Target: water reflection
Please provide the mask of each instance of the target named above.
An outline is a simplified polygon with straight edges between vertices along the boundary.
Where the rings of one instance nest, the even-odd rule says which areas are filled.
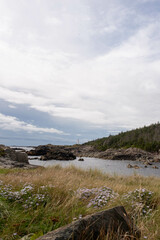
[[[64,167],[71,166],[71,165],[85,169],[96,169],[100,170],[105,173],[121,175],[128,175],[139,174],[145,176],[155,176],[160,177],[160,167],[160,163],[153,163],[153,165],[157,166],[159,169],[153,169],[151,165],[146,168],[144,167],[143,163],[137,161],[123,160],[105,160],[96,158],[92,158],[84,157],[84,161],[78,161],[78,157],[76,160],[68,161],[60,161],[56,160],[44,161],[36,160],[38,159],[29,160],[30,164],[32,164],[46,167],[49,166],[57,165],[58,164]],[[131,168],[127,168],[128,163],[129,164],[133,165],[137,165],[141,168],[137,169]]]

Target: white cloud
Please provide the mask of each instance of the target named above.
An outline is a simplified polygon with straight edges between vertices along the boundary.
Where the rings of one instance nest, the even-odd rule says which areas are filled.
[[[105,116],[102,112],[94,110],[89,110],[81,108],[76,107],[78,108],[64,107],[57,107],[53,105],[44,106],[32,105],[31,107],[37,110],[48,113],[53,116],[58,116],[56,117],[75,119],[80,120],[85,122],[89,122],[93,124],[105,124],[106,122]]]
[[[8,107],[12,109],[16,109],[16,106],[9,104]]]
[[[95,126],[111,126],[113,129],[119,126],[130,128],[136,127],[158,121],[160,117],[159,109],[160,95],[159,97],[160,81],[160,53],[159,40],[160,36],[159,27],[160,18],[152,19],[142,16],[147,20],[142,23],[134,24],[134,19],[138,18],[141,14],[136,17],[136,10],[133,5],[129,7],[120,1],[105,1],[100,3],[85,1],[69,1],[62,4],[57,1],[48,1],[44,2],[36,0],[33,4],[32,1],[14,4],[10,0],[11,6],[6,7],[5,1],[3,1],[3,8],[6,12],[6,16],[2,16],[4,24],[0,24],[1,36],[6,32],[6,38],[1,38],[0,45],[0,82],[0,98],[9,102],[13,107],[13,104],[27,104],[32,108],[49,114],[56,117],[77,119],[82,121],[86,121]]]
[[[160,116],[156,109],[157,104],[160,100],[159,93],[160,82],[159,58],[154,60],[153,56],[160,50],[157,46],[158,39],[152,40],[151,37],[157,30],[157,24],[152,24],[147,27],[139,30],[136,34],[120,45],[103,55],[80,63],[75,61],[71,61],[69,56],[60,54],[58,58],[56,54],[51,57],[40,51],[37,55],[33,54],[29,56],[19,52],[20,56],[12,63],[0,59],[2,67],[5,63],[10,69],[10,74],[5,75],[5,71],[1,70],[4,75],[0,90],[0,98],[16,104],[29,104],[31,108],[48,113],[53,116],[65,118],[71,118],[89,122],[92,124],[104,125],[123,126],[130,128],[158,121]],[[12,50],[8,48],[8,53]],[[42,58],[47,55],[47,58]],[[147,113],[152,112],[152,114]]]
[[[36,125],[29,124],[23,121],[21,121],[15,117],[11,116],[8,116],[0,113],[0,128],[4,130],[16,131],[20,131],[22,130],[27,132],[30,133],[36,132],[41,133],[49,133],[60,134],[65,135],[65,133],[59,130],[52,128],[43,128],[35,126]]]
[[[57,25],[59,25],[57,26],[61,25],[61,23],[60,19],[53,17],[46,17],[45,22],[47,25],[54,25],[52,26]]]

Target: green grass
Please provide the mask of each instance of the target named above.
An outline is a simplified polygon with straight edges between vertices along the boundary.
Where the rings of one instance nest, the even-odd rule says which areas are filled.
[[[103,174],[99,171],[95,170],[84,171],[74,167],[64,168],[57,166],[44,169],[42,168],[31,170],[0,170],[0,180],[2,181],[0,187],[0,237],[4,240],[19,239],[26,235],[30,235],[29,239],[33,240],[40,236],[61,226],[63,226],[82,216],[123,204],[127,212],[133,217],[136,224],[142,232],[142,240],[146,237],[150,240],[158,240],[160,235],[160,178],[135,176],[126,177],[114,176]],[[91,200],[96,199],[95,193],[93,188],[96,188],[103,197],[108,188],[115,193],[115,198],[111,198],[103,201],[104,205],[96,208],[89,204]],[[77,190],[81,190],[81,195],[77,194]],[[107,187],[101,191],[103,186]]]

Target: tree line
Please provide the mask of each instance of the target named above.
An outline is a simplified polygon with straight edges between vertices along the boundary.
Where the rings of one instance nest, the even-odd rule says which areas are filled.
[[[86,143],[86,144],[95,146],[96,150],[104,151],[110,148],[125,148],[134,147],[142,149],[151,152],[156,152],[160,150],[160,124],[158,121],[158,123],[150,125],[151,126],[145,126],[142,128],[138,128],[130,131],[124,132],[122,132],[117,135],[111,135],[107,137],[102,138]]]

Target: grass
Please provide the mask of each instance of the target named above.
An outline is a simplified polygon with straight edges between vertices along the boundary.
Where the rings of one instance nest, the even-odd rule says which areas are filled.
[[[69,223],[88,214],[110,208],[119,205],[123,205],[128,213],[133,217],[136,224],[142,232],[142,239],[156,240],[160,239],[160,178],[152,177],[143,177],[136,175],[124,177],[107,175],[95,170],[90,170],[86,171],[73,167],[63,168],[58,165],[50,168],[41,168],[29,170],[4,170],[0,169],[0,179],[1,183],[0,188],[0,237],[4,240],[19,239],[26,235],[30,235],[29,239],[33,240],[46,233],[59,227]]]

